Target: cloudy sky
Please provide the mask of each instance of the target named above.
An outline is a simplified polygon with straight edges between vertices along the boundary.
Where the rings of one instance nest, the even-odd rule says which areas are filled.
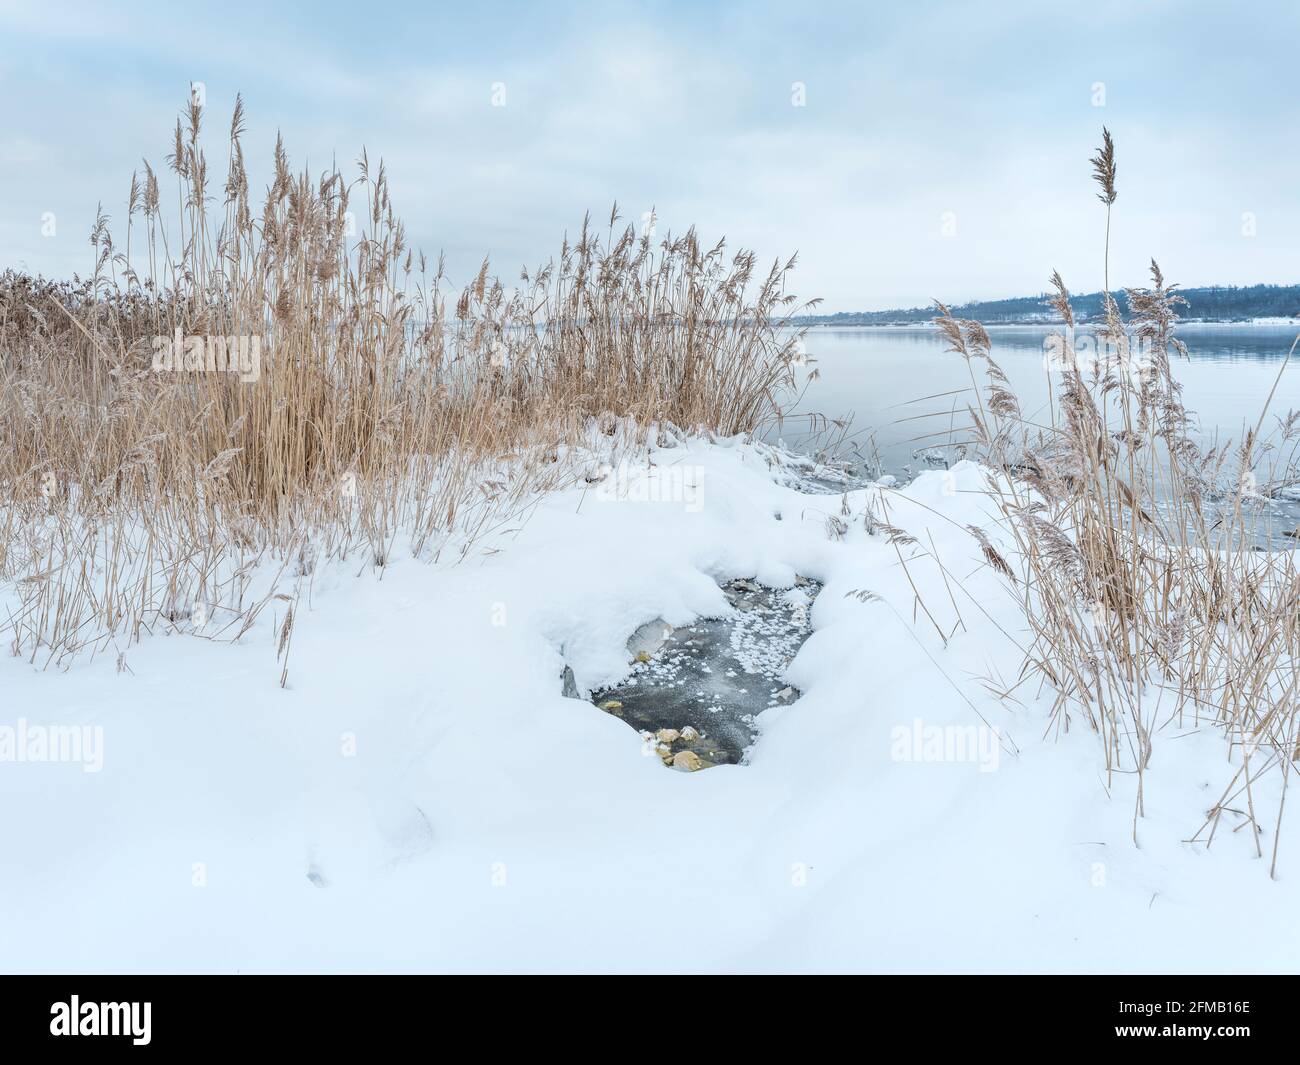
[[[214,169],[225,161],[222,136],[236,92],[243,92],[249,116],[245,150],[262,184],[278,127],[294,162],[318,172],[336,158],[350,169],[362,147],[388,163],[397,207],[418,247],[445,251],[454,280],[464,280],[486,254],[504,277],[552,256],[586,211],[604,217],[615,200],[630,220],[655,207],[661,232],[690,226],[771,258],[799,252],[798,294],[824,297],[826,310],[873,309],[1037,293],[1055,267],[1078,292],[1101,287],[1102,208],[1093,197],[1087,161],[1105,124],[1115,135],[1120,163],[1112,274],[1119,284],[1140,283],[1151,256],[1183,284],[1300,282],[1300,142],[1292,78],[1300,5],[1285,3],[917,3],[511,3],[247,4],[0,2],[0,264],[63,277],[89,270],[88,233],[97,203],[121,219],[132,172],[144,157],[159,166],[192,81],[205,87]]]

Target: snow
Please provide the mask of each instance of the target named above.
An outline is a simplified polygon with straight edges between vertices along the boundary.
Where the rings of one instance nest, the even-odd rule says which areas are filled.
[[[1162,735],[1145,782],[1146,816],[1134,823],[1134,779],[1106,780],[1096,739],[1080,721],[1058,737],[1033,689],[1001,702],[985,686],[1018,677],[1018,610],[964,526],[992,522],[978,466],[923,474],[906,488],[869,487],[842,496],[801,494],[767,448],[737,440],[684,440],[650,453],[653,468],[620,469],[615,489],[575,488],[546,498],[520,530],[499,534],[457,565],[420,562],[399,547],[382,573],[322,564],[300,602],[284,689],[270,610],[237,645],[183,635],[155,636],[126,651],[126,672],[108,655],[44,673],[12,657],[0,662],[0,723],[102,728],[101,771],[70,762],[0,762],[0,801],[6,811],[0,859],[0,968],[17,971],[1270,971],[1296,968],[1292,880],[1300,866],[1300,833],[1285,821],[1277,881],[1246,831],[1220,831],[1211,850],[1189,843],[1232,772],[1225,743],[1212,733]],[[761,713],[748,762],[689,773],[667,770],[630,727],[585,701],[561,697],[564,664],[587,691],[627,676],[629,636],[657,617],[675,627],[726,609],[720,582],[744,576],[792,592],[797,574],[826,584],[808,613],[814,631],[782,678],[803,697]],[[878,518],[909,531],[945,567],[863,529],[868,502]]]

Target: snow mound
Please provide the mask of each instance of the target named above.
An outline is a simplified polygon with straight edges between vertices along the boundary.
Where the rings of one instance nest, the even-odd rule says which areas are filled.
[[[268,610],[234,646],[179,633],[147,639],[117,663],[108,655],[44,673],[14,658],[0,663],[1,727],[102,729],[101,767],[75,761],[0,761],[0,797],[9,813],[0,861],[0,906],[22,918],[0,923],[1,964],[16,971],[634,971],[729,970],[1028,971],[1277,970],[1296,967],[1290,937],[1242,932],[1241,912],[1258,928],[1289,928],[1293,903],[1241,833],[1224,833],[1209,852],[1183,844],[1215,798],[1225,753],[1217,735],[1192,734],[1165,746],[1146,776],[1146,816],[1134,826],[1132,782],[1101,780],[1096,740],[1082,727],[1051,737],[1037,691],[1017,689],[1021,620],[1006,586],[984,566],[969,524],[997,533],[981,470],[969,462],[922,474],[904,489],[875,485],[809,495],[770,447],[681,437],[641,460],[543,500],[522,528],[503,529],[458,565],[423,563],[399,541],[382,576],[324,562],[305,578],[284,688],[275,644],[284,611]],[[794,592],[796,573],[825,586],[807,610],[811,633],[781,677],[803,693],[797,705],[760,713],[747,763],[696,773],[666,773],[633,729],[584,700],[563,697],[559,679],[567,663],[582,693],[616,683],[628,673],[628,638],[649,618],[679,628],[731,610],[721,585],[742,576]],[[690,951],[647,914],[690,914]],[[1296,833],[1283,824],[1282,877],[1300,860]],[[917,542],[899,546],[873,527],[883,520]]]

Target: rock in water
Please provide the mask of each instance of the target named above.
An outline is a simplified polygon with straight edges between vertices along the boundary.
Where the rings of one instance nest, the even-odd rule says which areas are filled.
[[[689,750],[684,750],[676,753],[672,760],[672,768],[680,771],[693,772],[703,768],[705,763],[693,752]]]
[[[562,685],[562,696],[566,698],[578,699],[582,698],[576,683],[576,678],[570,666],[566,665],[561,675]]]
[[[592,701],[638,731],[649,750],[671,765],[684,749],[699,759],[698,768],[739,763],[758,735],[757,717],[767,709],[792,704],[800,694],[784,680],[785,669],[811,631],[809,607],[822,587],[819,583],[794,574],[791,587],[769,588],[748,577],[721,586],[729,606],[715,618],[702,618],[674,629],[659,619],[640,627],[627,646],[634,655],[629,673],[621,683],[591,693]],[[649,646],[658,647],[652,655],[645,652]]]
[[[647,661],[660,649],[674,630],[661,618],[657,618],[638,627],[627,642],[627,648],[634,660]]]

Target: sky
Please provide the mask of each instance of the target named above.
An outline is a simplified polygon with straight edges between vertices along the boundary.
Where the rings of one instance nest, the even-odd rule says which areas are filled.
[[[1114,284],[1142,285],[1151,258],[1181,284],[1300,283],[1298,98],[1290,84],[1300,5],[1289,3],[901,3],[491,3],[133,4],[0,1],[0,265],[63,278],[91,270],[89,234],[98,204],[120,225],[132,174],[146,158],[160,169],[192,83],[202,86],[213,171],[224,169],[226,129],[237,91],[249,114],[244,146],[255,188],[264,188],[277,129],[294,163],[318,174],[336,160],[351,175],[362,149],[387,163],[395,206],[417,248],[445,253],[452,281],[467,282],[486,255],[503,279],[552,258],[587,213],[605,220],[614,202],[633,224],[655,210],[658,236],[696,226],[706,242],[753,249],[764,261],[799,254],[790,289],[834,313],[1024,295],[1042,291],[1053,268],[1079,293],[1101,288],[1105,211],[1095,197],[1088,162],[1106,125],[1116,138],[1119,180],[1111,249]]]

